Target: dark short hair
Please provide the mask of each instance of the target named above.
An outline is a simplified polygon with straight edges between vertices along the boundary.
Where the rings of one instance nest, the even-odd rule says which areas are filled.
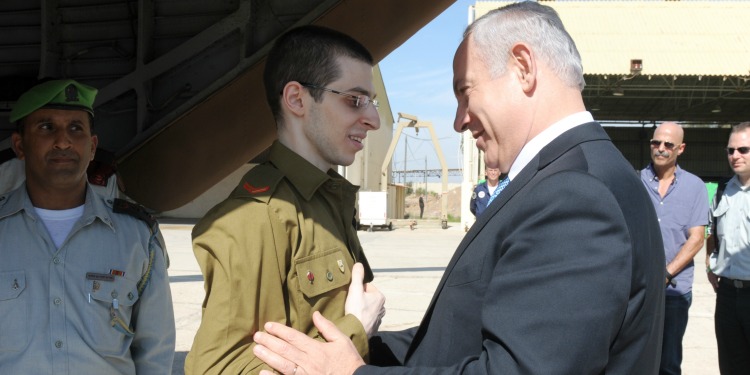
[[[373,59],[369,51],[361,44],[351,37],[335,30],[318,26],[309,25],[291,29],[276,40],[267,57],[264,73],[264,82],[267,100],[277,124],[283,120],[281,109],[281,93],[288,82],[295,81],[325,86],[339,78],[341,74],[340,68],[336,59],[343,56],[374,65]],[[319,90],[312,90],[311,95],[317,103],[322,99],[323,91]]]

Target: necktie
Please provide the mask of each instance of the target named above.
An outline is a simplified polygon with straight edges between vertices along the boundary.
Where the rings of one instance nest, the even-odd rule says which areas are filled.
[[[487,206],[489,206],[492,202],[499,194],[509,183],[510,181],[508,177],[507,177],[501,181],[491,196],[488,201]]]

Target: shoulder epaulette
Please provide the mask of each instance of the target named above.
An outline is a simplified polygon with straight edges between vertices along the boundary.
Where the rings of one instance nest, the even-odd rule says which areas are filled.
[[[233,196],[240,197],[250,197],[267,203],[280,182],[284,176],[282,172],[275,168],[265,164],[261,164],[254,167],[246,173],[240,181],[237,187],[232,193]]]
[[[146,210],[146,208],[138,204],[123,199],[114,199],[113,208],[114,212],[128,215],[134,217],[147,223],[150,229],[154,229],[157,223],[155,218]]]
[[[728,183],[731,179],[731,177],[727,178],[724,178],[719,181],[717,185],[717,189],[715,193],[714,198],[713,207],[718,207],[719,203],[723,196]],[[714,252],[718,252],[720,243],[717,234],[718,217],[713,217],[711,221],[711,234],[713,235],[714,245]]]

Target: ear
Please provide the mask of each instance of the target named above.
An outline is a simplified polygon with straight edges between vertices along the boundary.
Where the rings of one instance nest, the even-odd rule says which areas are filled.
[[[15,152],[18,159],[23,160],[25,159],[25,151],[23,147],[23,141],[22,137],[19,132],[14,132],[12,135],[11,143],[12,141],[12,147]]]
[[[94,159],[98,144],[98,136],[96,135],[92,135],[91,140],[91,160],[95,160]]]
[[[677,154],[678,156],[682,154],[684,152],[686,145],[683,141],[677,149]]]
[[[510,52],[512,58],[510,62],[510,68],[516,75],[525,93],[529,93],[535,88],[536,78],[538,72],[536,64],[536,59],[528,45],[521,43],[517,43],[512,47]]]
[[[303,99],[304,87],[299,82],[293,81],[289,81],[284,87],[282,91],[281,105],[284,112],[290,112],[296,116],[303,116],[306,110],[306,106]]]

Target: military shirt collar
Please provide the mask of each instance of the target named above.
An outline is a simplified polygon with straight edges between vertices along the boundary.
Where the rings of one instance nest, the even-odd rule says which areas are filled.
[[[750,190],[750,186],[743,186],[739,179],[738,175],[735,174],[727,183],[727,186],[734,185],[735,185],[737,189],[742,191],[744,192]]]
[[[350,183],[331,168],[326,174],[308,161],[281,143],[277,140],[272,144],[269,155],[269,161],[281,171],[290,182],[306,200],[310,200],[318,189],[324,185],[341,185],[345,189],[353,191],[357,191],[358,187]]]
[[[31,218],[36,221],[38,218],[27,192],[25,181],[19,188],[0,196],[0,220],[22,211]],[[84,211],[81,219],[85,226],[98,218],[109,227],[114,230],[110,213],[111,209],[108,209],[102,198],[96,194],[87,182],[86,187],[86,197],[84,205]],[[111,201],[106,202],[111,205]]]

